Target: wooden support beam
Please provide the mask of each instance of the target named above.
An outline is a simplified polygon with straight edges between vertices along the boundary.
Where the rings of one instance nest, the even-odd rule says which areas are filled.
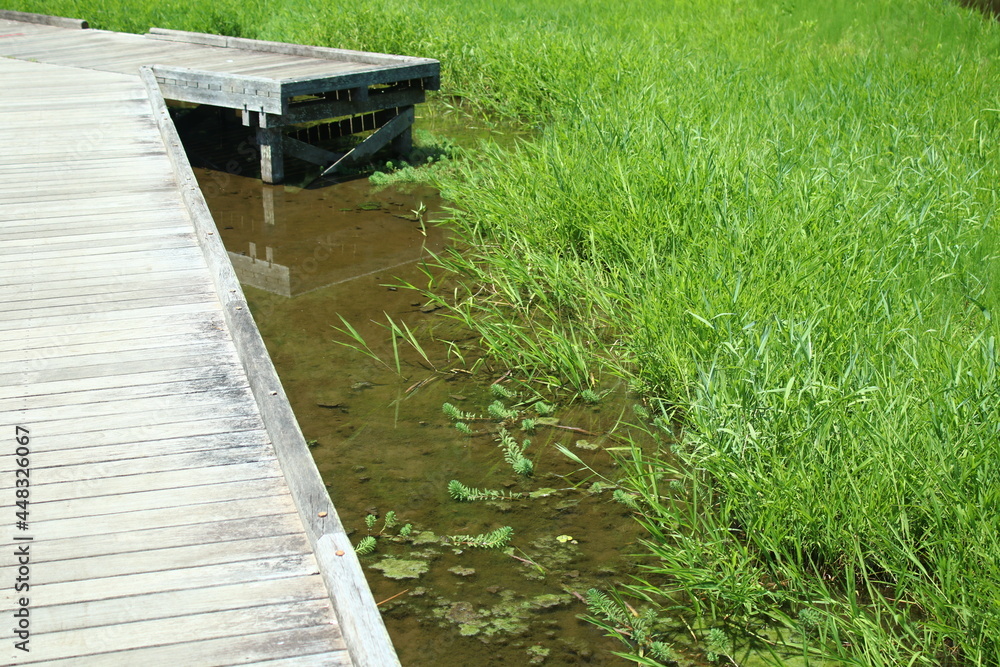
[[[412,132],[412,120],[411,120],[400,133],[395,136],[392,140],[392,149],[395,154],[400,157],[405,158],[409,156],[413,149]],[[414,113],[413,106],[401,109],[401,113],[409,112],[412,118]]]
[[[286,154],[320,166],[326,166],[340,159],[344,154],[334,153],[312,145],[289,136],[283,136],[283,146]]]
[[[287,110],[287,100],[282,97],[280,82],[262,77],[196,70],[188,68],[155,65],[152,69],[164,98],[243,110],[259,111],[271,114],[281,114]]]
[[[440,67],[438,61],[417,60],[418,64],[400,64],[354,73],[347,73],[325,77],[294,77],[281,80],[281,91],[284,99],[302,95],[318,94],[335,89],[353,88],[364,86],[392,84],[404,80],[413,80],[417,79],[426,81],[423,86],[426,89],[433,89],[434,82],[438,80]]]
[[[257,139],[261,155],[261,177],[264,183],[271,184],[281,184],[284,179],[284,142],[281,127],[269,127],[270,124],[267,119],[267,114],[258,114]]]
[[[357,163],[372,156],[376,152],[400,135],[411,129],[414,118],[414,110],[412,106],[403,109],[396,115],[339,160],[326,169],[320,177],[326,176],[334,172],[341,167]]]
[[[417,88],[409,88],[382,93],[370,90],[366,99],[355,99],[353,95],[351,100],[321,100],[289,104],[287,112],[279,118],[284,125],[311,122],[333,118],[356,115],[384,109],[411,106],[425,101],[424,90]]]

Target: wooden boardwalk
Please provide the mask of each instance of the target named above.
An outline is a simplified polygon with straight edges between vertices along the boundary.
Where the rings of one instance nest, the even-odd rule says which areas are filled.
[[[4,455],[0,460],[0,505],[6,508],[0,576],[3,591],[0,660],[3,664],[196,665],[394,665],[398,663],[351,546],[310,457],[172,127],[151,71],[135,75],[0,58],[0,404]],[[26,528],[15,527],[15,484],[29,478]],[[30,610],[28,653],[16,648],[17,609]],[[14,593],[18,556],[29,550],[28,592]],[[28,457],[15,457],[15,427],[29,431]],[[49,53],[68,47],[57,38]]]
[[[170,99],[239,110],[245,125],[256,127],[261,153],[261,174],[266,183],[280,183],[284,177],[284,154],[326,167],[326,172],[364,160],[391,142],[398,153],[405,154],[411,149],[410,129],[414,118],[413,106],[424,101],[425,90],[439,87],[439,64],[437,60],[272,42],[153,28],[145,35],[86,29],[86,22],[0,10],[0,55],[23,60],[138,76],[140,67],[152,66],[163,95]],[[326,124],[335,136],[375,130],[361,145],[345,153],[333,153],[289,135],[293,125],[342,118],[346,119]]]

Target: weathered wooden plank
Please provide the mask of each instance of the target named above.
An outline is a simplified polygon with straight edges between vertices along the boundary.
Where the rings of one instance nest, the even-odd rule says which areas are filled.
[[[120,195],[108,193],[87,198],[87,215],[115,214],[127,212],[130,206],[141,206],[146,210],[157,207],[167,206],[176,201],[176,190],[164,187],[144,194],[144,204],[124,199]],[[47,202],[43,197],[36,201],[26,199],[16,203],[5,200],[0,209],[0,220],[30,219],[33,215],[36,219],[64,219],[71,216],[71,211],[80,207],[67,206],[61,197]]]
[[[0,268],[10,275],[17,275],[30,282],[21,284],[26,285],[26,289],[35,283],[47,283],[55,281],[68,283],[78,278],[103,278],[111,280],[122,279],[124,284],[134,276],[154,276],[173,271],[189,270],[200,266],[195,248],[180,248],[167,255],[163,253],[148,254],[130,253],[124,254],[115,262],[113,256],[99,256],[95,261],[90,257],[78,259],[72,263],[64,262],[59,263],[49,262],[44,265],[33,263],[28,260],[15,267],[13,262],[5,262]],[[45,322],[38,322],[39,326],[45,326]]]
[[[141,444],[135,442],[98,446],[87,443],[83,446],[52,450],[45,441],[39,451],[40,456],[31,465],[43,478],[49,469],[88,463],[95,460],[110,462],[134,460],[144,458],[194,453],[217,450],[232,451],[245,449],[249,452],[270,450],[270,441],[261,424],[258,428],[230,433],[200,434],[185,438],[161,440],[149,440]],[[16,464],[10,459],[2,462],[1,472],[6,473],[16,469]]]
[[[194,306],[170,307],[171,311],[167,314],[155,308],[140,308],[124,311],[111,311],[95,315],[80,316],[77,320],[63,317],[45,318],[39,313],[39,326],[31,330],[38,335],[28,336],[23,328],[12,327],[0,330],[0,350],[30,350],[57,347],[78,339],[83,343],[99,340],[101,336],[107,335],[106,340],[125,340],[142,336],[140,329],[159,326],[182,327],[187,323],[191,325],[189,329],[181,329],[180,333],[205,331],[218,326],[218,321],[213,319],[215,309],[211,303]]]
[[[237,49],[275,53],[301,57],[381,65],[424,60],[410,57],[348,50],[233,37],[225,37],[200,33],[172,30],[153,27],[149,29],[146,36],[154,39],[209,44]]]
[[[0,219],[4,223],[4,239],[16,239],[33,236],[43,238],[61,230],[65,233],[84,231],[93,233],[116,232],[129,229],[132,224],[140,233],[146,230],[175,229],[175,222],[164,219],[163,212],[166,206],[153,202],[130,212],[121,210],[96,213],[88,212],[75,215],[64,208],[49,215],[36,213],[34,218],[28,215],[28,206],[23,206],[19,212],[23,215],[15,215],[15,207],[0,205]],[[39,215],[46,221],[39,221]]]
[[[115,295],[108,295],[108,299],[96,299],[89,302],[64,305],[55,305],[45,308],[44,312],[47,318],[58,317],[99,316],[104,313],[113,312],[136,308],[153,307],[164,302],[163,298],[155,294],[149,294],[132,298],[121,298]],[[171,300],[172,306],[187,305],[211,304],[216,302],[215,295],[203,294],[182,294],[174,295]],[[5,322],[9,327],[15,327],[25,319],[31,321],[37,317],[37,311],[30,309],[26,310],[13,310],[8,312]],[[0,269],[6,268],[0,262]]]
[[[82,312],[96,312],[95,309],[87,309],[86,306],[124,302],[133,302],[151,298],[158,299],[162,302],[187,302],[214,299],[214,293],[201,281],[190,284],[178,283],[171,285],[160,283],[156,285],[155,289],[143,288],[133,290],[131,281],[120,281],[121,290],[116,292],[113,288],[102,291],[92,290],[75,295],[47,295],[34,292],[36,298],[32,300],[10,300],[6,310],[13,318],[15,312],[29,310],[32,314],[44,309],[72,306],[80,308]]]
[[[330,662],[330,658],[326,654],[308,655],[300,655],[294,657],[273,659],[255,663],[269,667],[322,667],[329,664],[337,664]]]
[[[45,582],[37,584],[37,592],[42,603],[54,605],[105,599],[123,596],[205,587],[313,574],[319,572],[314,557],[309,552],[259,557],[233,563],[212,564],[169,570],[125,574],[88,580],[78,580],[57,583]],[[192,527],[162,529],[173,531],[193,530]]]
[[[114,540],[100,535],[80,536],[58,539],[45,539],[44,549],[39,549],[33,562],[46,562],[87,558],[213,543],[241,541],[300,534],[302,527],[296,515],[282,512],[281,508],[259,503],[257,510],[246,516],[235,517],[224,521],[206,522],[176,526],[155,526],[119,534]],[[263,487],[265,483],[273,487],[281,483],[274,479],[251,482],[256,486]],[[255,495],[248,494],[242,498],[266,498],[281,495],[272,493]],[[227,483],[211,489],[232,488],[235,484]],[[167,587],[150,587],[147,592],[171,589]],[[45,604],[60,604],[50,598],[45,598]],[[77,600],[86,601],[89,596],[79,596]],[[48,511],[55,506],[47,506],[41,511]],[[313,572],[319,573],[314,564]],[[181,589],[189,586],[174,586]],[[220,494],[218,498],[228,498]]]
[[[222,385],[203,392],[188,392],[148,397],[129,397],[114,401],[48,407],[31,404],[22,408],[22,419],[38,423],[46,423],[46,434],[63,433],[83,433],[90,429],[84,428],[90,419],[96,419],[99,424],[102,417],[107,424],[113,416],[113,424],[127,427],[136,416],[145,413],[163,411],[197,410],[199,413],[218,409],[219,414],[236,414],[236,406],[240,406],[239,414],[249,414],[247,406],[254,406],[252,392],[241,386],[228,386]],[[81,428],[77,431],[65,430],[62,425],[69,422]]]
[[[262,606],[177,617],[42,634],[37,635],[38,648],[33,650],[30,658],[53,666],[58,658],[75,658],[78,663],[84,659],[92,664],[113,665],[136,665],[135,657],[122,653],[120,659],[115,658],[120,652],[151,646],[167,646],[173,643],[198,641],[228,637],[241,637],[249,627],[258,632],[268,632],[325,625],[330,626],[331,644],[335,643],[336,629],[330,625],[331,615],[328,602],[317,600],[307,600],[298,602]],[[107,651],[112,647],[117,650],[111,654]]]
[[[217,46],[223,48],[227,46],[227,37],[223,35],[218,35],[185,31],[161,29],[152,27],[145,36],[148,38],[169,41]]]
[[[26,309],[37,311],[52,307],[114,301],[124,301],[145,298],[153,294],[157,295],[163,300],[171,300],[175,297],[189,296],[194,297],[207,295],[206,286],[202,280],[194,280],[186,282],[182,280],[148,280],[149,276],[142,276],[148,279],[139,283],[128,280],[112,280],[103,285],[92,287],[82,287],[78,293],[73,294],[64,281],[39,282],[40,289],[33,289],[36,285],[26,286],[21,294],[23,298],[10,298],[7,302],[9,306],[7,312]]]
[[[194,436],[234,434],[259,429],[261,425],[260,416],[255,414],[243,416],[225,416],[202,420],[170,421],[140,427],[118,428],[112,425],[101,431],[88,433],[86,441],[88,447],[97,447],[117,445],[128,445],[135,446],[140,443],[147,447],[157,446],[160,441],[170,441]],[[80,439],[63,437],[46,440],[45,448],[52,451],[79,448]]]
[[[77,313],[73,316],[79,323],[87,323],[99,321],[118,321],[153,317],[164,318],[175,315],[212,312],[216,309],[217,305],[209,301],[195,302],[188,304],[158,304],[154,302],[150,303],[121,303],[119,309],[102,312],[82,314]],[[66,315],[54,315],[50,313],[41,313],[36,317],[31,322],[41,328],[53,325],[63,325],[66,321]],[[12,330],[21,330],[23,322],[2,320],[0,324],[0,331]],[[65,277],[70,278],[75,276],[77,272],[64,272]],[[115,275],[108,270],[107,275]]]
[[[185,614],[202,614],[256,607],[264,600],[270,605],[287,604],[318,599],[317,591],[322,592],[322,584],[317,575],[256,581],[194,589],[125,596],[117,598],[55,606],[42,606],[33,608],[34,621],[48,633],[177,617],[177,610],[183,610]]]
[[[439,66],[436,61],[423,64],[405,64],[388,67],[375,68],[325,77],[310,76],[306,77],[292,77],[281,80],[282,95],[286,97],[315,94],[360,86],[367,86],[389,84],[404,80],[424,80],[424,89],[433,90],[438,83]]]
[[[47,467],[44,473],[38,475],[32,487],[42,488],[47,485],[115,477],[124,477],[237,464],[267,462],[271,454],[270,448],[263,444],[255,448],[241,447],[223,447],[216,450],[205,450],[175,454],[157,453],[153,456],[137,457],[112,461],[92,459],[70,464],[62,462],[59,454],[42,451],[39,463],[59,463]],[[184,477],[185,485],[195,485],[194,477]],[[43,500],[56,501],[62,497],[48,495]],[[85,440],[81,439],[80,445],[82,449],[87,449]],[[136,449],[142,451],[142,443],[136,443]],[[41,432],[47,436],[44,423]],[[53,489],[51,493],[60,493],[60,489]],[[209,484],[214,477],[210,477],[204,484]],[[40,497],[37,502],[44,502]]]
[[[47,562],[41,560],[33,570],[33,579],[41,585],[68,582],[76,582],[154,572],[159,573],[194,567],[235,563],[267,557],[295,556],[310,553],[309,543],[301,533],[253,539],[203,543],[123,554],[112,554]],[[174,520],[163,526],[226,521],[235,517],[217,510],[224,507],[252,509],[260,500],[225,502],[203,506],[217,508],[214,515],[203,514],[199,516],[200,521],[179,522],[177,511],[151,511],[147,513],[132,513],[121,517],[129,520],[128,526],[132,530],[141,530],[150,526],[153,520],[143,521],[141,514]],[[72,519],[76,531],[65,530],[54,522],[39,522],[38,530],[59,529],[53,539],[74,536],[98,536],[94,519]],[[89,532],[78,530],[87,523],[92,524]],[[108,515],[103,521],[120,518]],[[105,539],[115,539],[109,533]]]
[[[226,483],[250,481],[281,478],[281,470],[272,459],[273,465],[265,461],[162,472],[145,472],[133,475],[41,484],[33,488],[32,497],[38,499],[31,504],[37,509],[36,516],[45,517],[45,503],[63,498],[74,498],[71,514],[64,518],[113,515],[116,520],[121,517],[122,507],[129,507],[131,496],[136,495],[139,501],[148,494],[160,491],[171,491],[167,504],[154,508],[161,511],[169,508],[186,507],[177,514],[187,514],[187,506],[202,506],[202,494],[209,495],[210,487],[222,484],[221,479],[229,479]],[[43,527],[44,519],[34,522]]]
[[[35,281],[30,286],[16,285],[0,285],[0,301],[11,304],[21,301],[30,301],[71,296],[84,297],[103,294],[116,288],[121,288],[127,292],[142,292],[151,290],[193,288],[204,283],[204,273],[190,268],[129,276],[128,280],[112,276],[98,276],[71,281],[67,281],[57,278]]]
[[[7,10],[0,10],[0,17],[6,20],[38,24],[43,25],[74,29],[87,29],[90,24],[85,20],[45,15]]]
[[[80,435],[92,432],[101,432],[109,428],[125,428],[160,425],[178,422],[208,420],[214,415],[219,417],[250,416],[256,413],[256,405],[248,402],[235,402],[227,403],[224,398],[213,401],[212,397],[207,397],[204,401],[196,402],[193,397],[206,395],[202,394],[194,394],[178,400],[181,405],[173,406],[169,405],[166,398],[162,399],[165,408],[170,408],[170,413],[136,414],[125,411],[116,414],[114,421],[100,415],[90,417],[75,417],[64,419],[54,419],[48,415],[58,414],[58,409],[50,408],[42,408],[39,421],[44,420],[46,436],[65,435]],[[155,403],[155,399],[136,399],[140,402]],[[111,411],[115,409],[107,406],[107,410]]]
[[[120,319],[87,324],[86,331],[75,331],[71,320],[65,320],[62,327],[47,327],[39,337],[25,336],[23,330],[6,330],[0,340],[0,350],[6,363],[19,365],[23,370],[41,365],[56,366],[67,366],[77,362],[80,356],[92,364],[106,362],[98,357],[84,355],[112,354],[116,351],[156,350],[207,343],[212,349],[222,349],[228,337],[225,331],[212,327],[185,327],[178,322],[156,317],[138,319],[135,330],[123,329]],[[173,356],[193,351],[189,349],[154,355],[161,357]],[[58,359],[68,359],[67,363],[60,363]],[[201,349],[194,348],[194,353],[202,353]],[[101,329],[106,329],[109,333],[103,334]]]
[[[90,355],[87,365],[74,365],[72,358],[57,366],[55,360],[44,364],[48,367],[38,370],[28,370],[22,373],[0,373],[0,384],[8,384],[12,386],[54,382],[64,380],[85,380],[128,373],[179,368],[204,368],[221,362],[226,363],[231,362],[232,356],[224,347],[206,351],[203,346],[181,345],[161,350],[154,356],[142,351],[121,354],[117,358],[113,355]]]
[[[266,78],[196,70],[158,65],[152,68],[162,95],[167,98],[239,109],[250,109],[263,112],[281,114],[284,110],[281,84]]]
[[[242,495],[233,483],[225,482],[206,486],[201,490],[215,494],[219,501],[192,502],[176,501],[162,508],[145,501],[156,496],[136,495],[136,500],[143,503],[143,509],[135,511],[101,511],[79,516],[59,517],[53,520],[39,511],[32,522],[35,533],[48,539],[76,539],[91,536],[107,535],[109,539],[129,539],[127,534],[153,527],[187,526],[230,521],[238,518],[279,514],[292,515],[294,508],[286,490],[272,496],[254,495],[255,485],[265,483],[261,481],[253,484],[246,482],[252,491]],[[271,555],[266,546],[288,550],[280,545],[297,545],[290,552],[298,553],[310,550],[308,542],[300,531],[289,535],[253,540],[262,544],[263,550],[231,544],[234,554],[227,554],[220,560],[197,561],[208,553],[224,553],[224,549],[213,550],[213,543],[203,542],[183,547],[158,549],[135,555],[135,562],[109,555],[90,559],[74,558],[67,573],[50,573],[39,581],[55,581],[51,576],[65,576],[71,579],[85,579],[94,576],[116,576],[118,572],[129,573],[167,569]],[[163,497],[166,493],[145,492]],[[171,563],[169,556],[174,556],[178,562]],[[103,561],[93,563],[88,560]]]
[[[308,664],[329,667],[345,667],[352,664],[346,651],[339,651],[330,648],[331,634],[329,627],[313,626],[273,632],[248,634],[238,637],[231,637],[129,650],[119,653],[101,654],[99,660],[102,665],[130,667],[136,664],[169,665],[190,664],[191,655],[209,665],[270,664],[272,659],[288,655],[307,655],[310,659]],[[51,661],[46,664],[56,666],[73,664],[76,659],[72,658],[65,661]]]
[[[148,337],[135,337],[112,341],[98,339],[85,342],[44,347],[28,346],[10,351],[0,351],[0,364],[15,366],[22,369],[68,365],[55,361],[68,357],[78,358],[88,355],[114,353],[124,351],[131,352],[144,350],[155,353],[160,350],[204,341],[219,350],[226,346],[229,339],[225,332],[219,330],[199,332],[190,330],[168,335],[153,329]]]
[[[179,525],[188,532],[221,519],[223,524],[244,517],[252,517],[261,522],[273,523],[284,521],[290,516],[296,519],[297,528],[293,532],[301,532],[301,525],[290,511],[291,505],[281,499],[288,495],[280,475],[258,479],[225,481],[177,490],[172,488],[131,493],[121,498],[133,514],[156,512],[166,522],[159,527],[165,529],[189,512],[207,508],[214,511],[210,514],[198,513],[206,519],[199,522],[186,522]],[[107,511],[116,508],[105,498],[89,497],[80,499],[50,502],[37,506],[36,517],[44,517],[38,525],[46,525],[46,538],[60,537],[67,542],[77,543],[89,535],[97,539],[107,532],[94,532],[91,524],[95,521],[118,521],[123,518],[121,512]],[[122,553],[126,551],[139,551],[155,548],[138,543],[134,548],[127,546],[139,530],[150,525],[137,521],[128,524],[132,529],[119,531],[114,540],[115,548],[106,553]],[[248,514],[239,515],[219,513],[238,502],[244,503]],[[49,516],[56,516],[65,521],[54,528],[43,520]],[[223,530],[218,540],[236,539]],[[64,558],[83,557],[70,554]],[[205,540],[191,544],[204,544]]]

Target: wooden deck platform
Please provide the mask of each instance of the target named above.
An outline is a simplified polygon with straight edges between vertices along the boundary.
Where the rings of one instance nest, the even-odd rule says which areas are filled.
[[[398,153],[405,154],[411,149],[410,129],[414,118],[413,106],[424,101],[425,91],[439,88],[439,64],[437,60],[280,43],[152,28],[148,34],[141,35],[86,29],[86,22],[0,10],[0,55],[30,61],[138,76],[140,67],[151,66],[165,98],[238,110],[245,125],[258,128],[262,179],[270,184],[283,181],[285,154],[326,167],[326,173],[366,159],[391,142]],[[329,122],[339,134],[375,130],[361,145],[345,153],[334,153],[287,135],[295,124],[346,119],[367,116],[369,121]]]
[[[87,665],[399,665],[357,560],[303,440],[177,138],[151,69],[127,74],[0,58],[0,408],[5,455],[0,460],[0,505],[6,508],[0,573],[3,664]],[[18,31],[49,39],[49,56],[70,54],[76,44],[62,33],[52,37],[3,22],[0,34]],[[26,442],[24,456],[15,456],[18,435]],[[109,57],[103,69],[127,66]],[[18,576],[29,588],[13,590]]]

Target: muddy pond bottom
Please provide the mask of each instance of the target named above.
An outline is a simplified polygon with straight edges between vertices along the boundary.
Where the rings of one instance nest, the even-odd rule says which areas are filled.
[[[363,179],[314,190],[262,185],[259,180],[202,170],[196,171],[263,336],[337,509],[354,543],[371,550],[360,557],[403,666],[630,664],[610,652],[624,648],[578,616],[588,612],[582,598],[590,587],[606,589],[634,573],[638,527],[621,504],[612,501],[610,487],[556,450],[560,443],[610,479],[615,473],[605,433],[623,410],[622,405],[566,406],[541,402],[531,387],[483,363],[470,372],[476,349],[474,338],[404,284],[425,286],[432,269],[424,260],[445,247],[445,234],[430,223],[441,204],[430,188],[374,189]],[[517,455],[531,461],[531,475],[514,472]],[[365,354],[345,345],[362,346],[347,331],[346,321],[368,348]]]

